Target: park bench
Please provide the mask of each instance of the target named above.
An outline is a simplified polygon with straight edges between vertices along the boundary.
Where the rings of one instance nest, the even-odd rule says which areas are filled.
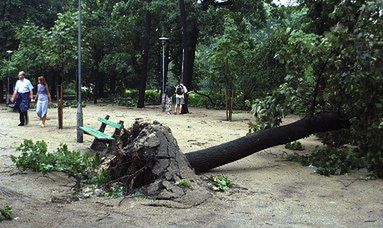
[[[123,128],[123,121],[119,121],[119,123],[116,123],[109,120],[110,116],[108,115],[104,118],[97,118],[99,119],[97,120],[101,122],[101,126],[98,130],[93,128],[87,127],[80,127],[80,128],[84,133],[92,136],[95,137],[95,138],[90,148],[96,151],[105,151],[107,148],[107,153],[113,151],[117,145],[117,142],[121,134],[121,132]],[[114,135],[109,135],[104,133],[106,126],[110,126],[116,129],[113,134]]]

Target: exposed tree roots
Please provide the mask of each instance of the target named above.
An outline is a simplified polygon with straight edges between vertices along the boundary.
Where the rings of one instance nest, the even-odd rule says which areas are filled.
[[[136,121],[130,129],[125,130],[120,139],[120,147],[109,161],[108,168],[111,175],[112,181],[123,183],[127,189],[134,190],[153,197],[157,199],[171,200],[191,206],[200,204],[211,196],[205,183],[194,172],[184,154],[181,153],[176,141],[172,135],[170,129],[156,122],[152,124]],[[179,181],[185,179],[191,186],[187,186],[180,184],[175,184]]]

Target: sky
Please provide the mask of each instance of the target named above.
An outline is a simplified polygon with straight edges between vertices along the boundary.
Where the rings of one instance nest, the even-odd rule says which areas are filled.
[[[284,5],[291,5],[296,4],[296,0],[273,0],[274,3]]]

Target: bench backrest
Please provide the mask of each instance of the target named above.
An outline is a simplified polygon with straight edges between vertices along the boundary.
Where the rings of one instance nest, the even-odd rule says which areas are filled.
[[[99,117],[98,120],[99,121],[105,124],[113,127],[120,130],[122,129],[122,125],[108,120],[104,118]]]

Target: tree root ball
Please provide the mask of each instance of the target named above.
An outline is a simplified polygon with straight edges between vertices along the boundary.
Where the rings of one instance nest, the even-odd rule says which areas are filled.
[[[157,122],[149,123],[140,121],[136,121],[131,128],[125,129],[119,140],[118,146],[113,153],[111,159],[106,159],[108,162],[107,166],[113,182],[121,182],[128,190],[127,194],[138,191],[143,194],[151,196],[156,199],[171,200],[187,205],[194,206],[202,203],[212,196],[205,182],[198,177],[191,167],[186,157],[180,150],[175,139],[172,134],[170,129]]]

